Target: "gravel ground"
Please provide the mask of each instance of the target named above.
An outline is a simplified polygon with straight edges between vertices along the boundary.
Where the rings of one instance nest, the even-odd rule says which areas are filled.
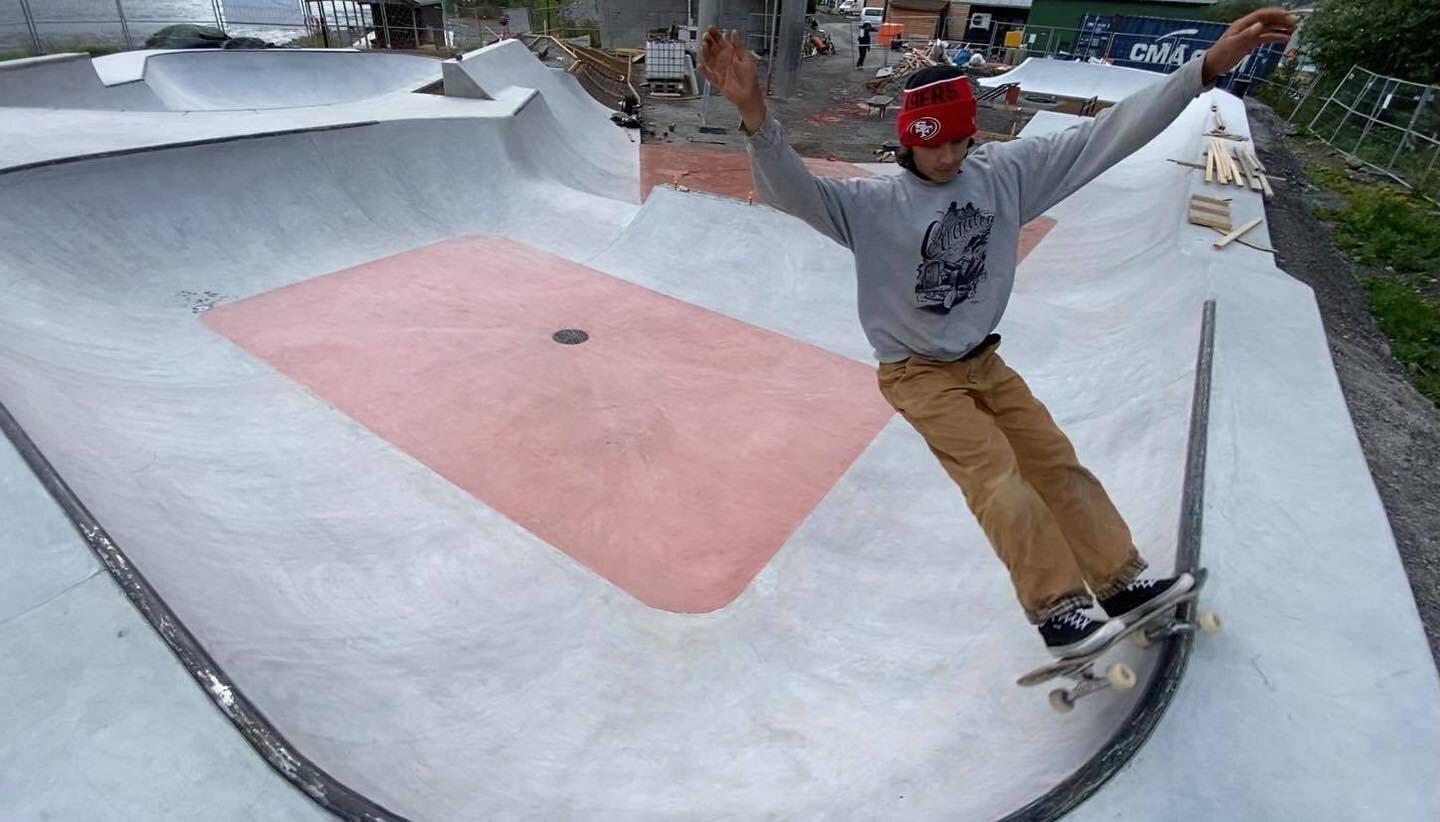
[[[1400,364],[1392,356],[1386,339],[1371,315],[1356,268],[1333,246],[1327,227],[1312,214],[1313,204],[1335,205],[1306,176],[1303,165],[1306,147],[1285,139],[1286,124],[1261,102],[1246,100],[1256,152],[1271,174],[1285,178],[1274,185],[1276,195],[1267,205],[1267,220],[1279,268],[1314,289],[1344,394],[1370,468],[1389,518],[1435,659],[1440,659],[1440,410],[1410,385]]]

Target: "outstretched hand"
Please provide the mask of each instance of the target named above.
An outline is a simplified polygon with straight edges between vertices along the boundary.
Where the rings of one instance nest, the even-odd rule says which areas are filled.
[[[1269,7],[1254,11],[1233,22],[1216,42],[1205,52],[1203,70],[1204,83],[1208,84],[1237,65],[1257,46],[1269,43],[1283,43],[1288,41],[1298,24],[1298,17],[1280,7]]]
[[[702,76],[739,110],[748,131],[757,131],[763,124],[766,112],[764,96],[758,84],[756,62],[742,43],[739,33],[732,31],[727,39],[716,26],[710,26],[702,40],[701,57],[698,69]]]

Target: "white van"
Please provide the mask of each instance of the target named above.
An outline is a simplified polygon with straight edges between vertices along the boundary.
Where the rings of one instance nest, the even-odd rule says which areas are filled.
[[[859,22],[863,24],[867,22],[877,27],[882,23],[885,11],[883,7],[865,7],[861,12]]]

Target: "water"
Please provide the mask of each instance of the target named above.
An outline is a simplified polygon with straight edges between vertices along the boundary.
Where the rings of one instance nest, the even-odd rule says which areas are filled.
[[[53,46],[73,41],[121,44],[121,28],[115,0],[28,0],[42,40]],[[304,33],[304,20],[301,0],[217,0],[227,21],[226,30],[233,35],[255,36],[274,42],[282,42]],[[178,23],[190,23],[215,26],[215,14],[211,0],[120,0],[136,46],[140,46],[145,36],[160,28]],[[29,36],[19,0],[0,0],[0,47],[29,43]]]

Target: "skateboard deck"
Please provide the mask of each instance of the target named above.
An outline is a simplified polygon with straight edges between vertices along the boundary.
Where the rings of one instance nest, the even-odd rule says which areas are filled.
[[[1077,680],[1080,684],[1074,692],[1059,690],[1051,694],[1052,702],[1058,709],[1066,710],[1081,696],[1104,687],[1129,688],[1135,684],[1135,673],[1125,663],[1116,663],[1109,668],[1104,677],[1097,676],[1092,669],[1098,660],[1121,642],[1138,634],[1145,636],[1145,643],[1162,636],[1194,631],[1197,627],[1207,631],[1219,630],[1220,622],[1215,614],[1204,614],[1194,622],[1181,622],[1175,611],[1182,604],[1195,601],[1207,582],[1208,571],[1202,568],[1191,572],[1195,580],[1193,587],[1174,602],[1125,621],[1125,629],[1098,649],[1084,654],[1059,659],[1028,672],[1016,680],[1019,686],[1032,687],[1063,677]]]

